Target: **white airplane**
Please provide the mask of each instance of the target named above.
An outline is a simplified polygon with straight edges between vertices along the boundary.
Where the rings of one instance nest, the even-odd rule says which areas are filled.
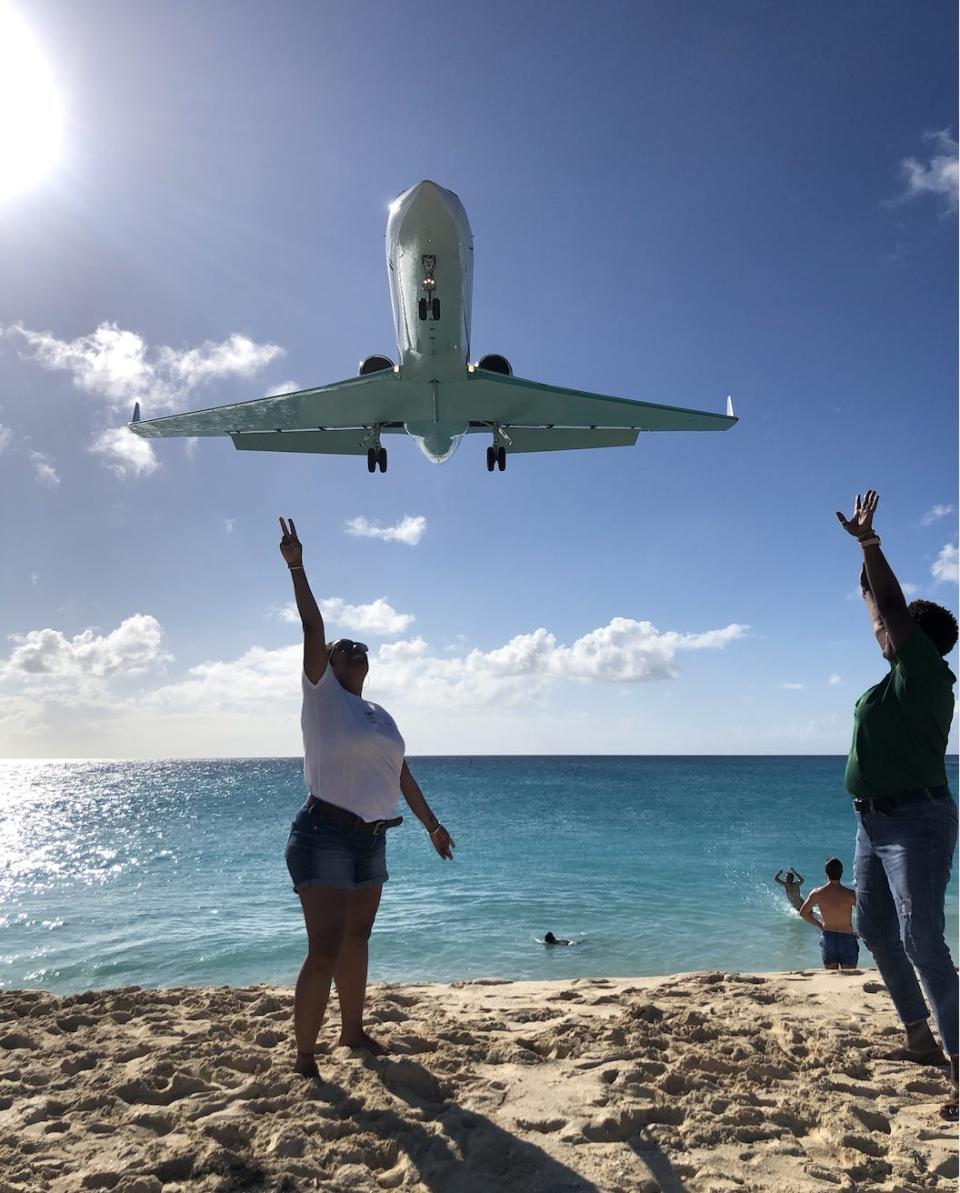
[[[472,235],[465,210],[457,195],[426,179],[402,193],[390,204],[386,235],[387,266],[400,360],[374,354],[360,363],[359,376],[325,386],[141,422],[138,403],[129,429],[144,437],[230,435],[237,449],[366,456],[368,471],[387,471],[386,435],[407,433],[430,460],[440,464],[450,458],[465,434],[484,433],[491,439],[486,451],[486,470],[505,470],[507,454],[634,445],[640,431],[725,431],[737,422],[729,396],[726,416],[556,387],[514,377],[510,363],[503,355],[489,354],[470,364],[470,333],[473,255]]]

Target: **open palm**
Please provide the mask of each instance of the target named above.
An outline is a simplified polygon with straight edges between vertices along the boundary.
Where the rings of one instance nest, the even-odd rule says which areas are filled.
[[[841,512],[837,510],[837,517],[844,529],[854,537],[862,538],[873,531],[872,521],[878,502],[878,494],[872,490],[867,490],[863,495],[857,494],[853,513],[848,520]]]

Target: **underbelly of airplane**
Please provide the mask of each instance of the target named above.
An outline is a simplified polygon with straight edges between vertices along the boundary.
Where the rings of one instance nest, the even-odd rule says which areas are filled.
[[[453,455],[467,429],[467,422],[412,422],[404,424],[404,429],[416,442],[423,454],[432,462],[443,463]]]

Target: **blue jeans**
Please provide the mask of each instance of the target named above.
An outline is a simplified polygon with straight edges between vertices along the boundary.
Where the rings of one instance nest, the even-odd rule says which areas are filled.
[[[941,798],[927,798],[896,806],[885,812],[866,810],[859,814],[854,865],[857,894],[857,929],[866,948],[871,952],[903,1024],[927,1019],[930,1013],[920,988],[921,983],[934,1013],[943,1050],[951,1056],[958,1053],[958,977],[944,935],[944,903],[957,837],[957,807],[947,791]]]

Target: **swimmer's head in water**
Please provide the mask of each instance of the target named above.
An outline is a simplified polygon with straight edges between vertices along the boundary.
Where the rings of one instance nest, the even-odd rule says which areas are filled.
[[[825,864],[825,873],[828,879],[832,881],[837,881],[842,877],[843,871],[843,866],[841,861],[836,858],[831,858]]]
[[[545,933],[544,942],[549,944],[556,943],[556,939],[553,933],[549,931]]]

